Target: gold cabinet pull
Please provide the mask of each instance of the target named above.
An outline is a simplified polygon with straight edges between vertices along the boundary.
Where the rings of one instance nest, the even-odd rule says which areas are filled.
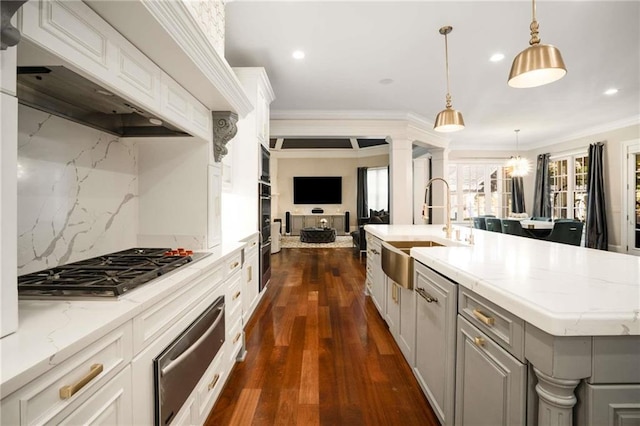
[[[233,344],[234,344],[239,340],[242,335],[242,333],[241,332],[237,333],[237,334],[233,340]]]
[[[495,323],[495,319],[492,317],[487,316],[479,310],[478,309],[474,309],[473,311],[473,315],[479,320],[483,323],[488,326],[493,326]]]
[[[485,339],[482,337],[474,337],[474,342],[476,346],[483,347],[485,344]]]
[[[232,269],[236,268],[239,264],[239,262],[234,262],[234,263],[230,265],[230,269]]]
[[[239,291],[235,293],[232,299],[235,300],[240,296],[241,292],[242,291]]]
[[[103,371],[103,364],[93,364],[90,368],[90,372],[74,384],[64,386],[59,389],[59,395],[62,400],[67,399],[71,397],[97,376]]]
[[[213,389],[217,383],[220,377],[219,373],[218,375],[217,373],[213,378],[211,382],[209,383],[208,388],[209,391]]]
[[[257,242],[255,241],[253,241],[251,245],[251,247],[252,247],[256,246]]]
[[[252,280],[252,265],[249,265],[247,268],[247,282],[251,282]]]

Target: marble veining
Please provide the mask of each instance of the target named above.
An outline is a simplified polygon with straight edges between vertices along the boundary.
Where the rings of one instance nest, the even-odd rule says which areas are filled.
[[[410,253],[417,260],[506,309],[533,325],[553,335],[563,336],[622,335],[640,335],[640,258],[633,256],[484,231],[474,230],[475,244],[471,246],[458,241],[445,241],[439,225],[377,225],[365,227],[366,231],[383,240],[432,240],[446,243],[446,247],[413,248]],[[463,238],[469,234],[469,229],[460,228]]]
[[[120,139],[115,136],[77,124],[25,106],[19,106],[18,139],[18,271],[19,275],[131,247],[136,245],[138,205],[137,150],[135,143]]]

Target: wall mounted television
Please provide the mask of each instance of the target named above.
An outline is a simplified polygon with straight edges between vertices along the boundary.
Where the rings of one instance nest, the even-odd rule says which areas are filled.
[[[312,205],[331,204],[342,204],[342,177],[320,177],[316,176],[310,177],[305,176],[303,177],[293,177],[293,204],[308,204]]]

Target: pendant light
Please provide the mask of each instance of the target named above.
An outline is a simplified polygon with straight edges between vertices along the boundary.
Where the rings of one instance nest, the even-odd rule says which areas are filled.
[[[452,30],[452,26],[447,26],[440,28],[439,33],[445,37],[445,53],[446,75],[447,83],[446,108],[439,113],[438,114],[434,123],[434,130],[440,132],[452,132],[462,130],[464,127],[464,121],[462,115],[459,111],[452,109],[451,98],[449,84],[448,46],[447,41],[447,36]]]
[[[529,42],[530,46],[518,54],[515,58],[512,65],[508,81],[509,86],[517,88],[527,88],[541,86],[558,80],[564,76],[567,71],[560,52],[555,46],[551,45],[540,44],[539,31],[539,25],[536,19],[536,9],[535,0],[532,0],[532,11],[533,19],[530,25],[531,34],[531,38]]]
[[[528,159],[520,157],[518,147],[518,134],[520,130],[516,129],[514,131],[516,135],[516,157],[512,156],[507,162],[507,166],[510,170],[510,175],[513,177],[520,177],[525,176],[530,172],[531,166]]]

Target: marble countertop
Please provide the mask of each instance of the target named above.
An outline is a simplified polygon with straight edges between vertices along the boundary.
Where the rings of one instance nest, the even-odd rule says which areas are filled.
[[[180,286],[207,272],[221,261],[244,247],[245,243],[231,242],[207,251],[210,255],[190,264],[184,266],[168,275],[149,282],[116,299],[110,300],[24,300],[18,301],[19,324],[17,332],[0,339],[0,398],[7,396],[23,385],[77,352],[98,338],[123,324],[170,294]]]
[[[385,241],[433,240],[449,247],[411,248],[411,254],[415,259],[504,308],[531,324],[552,335],[561,336],[640,335],[640,258],[633,256],[473,229],[475,245],[470,245],[463,240],[471,233],[469,228],[458,227],[462,241],[446,240],[441,225],[368,225],[364,228],[369,233]]]

